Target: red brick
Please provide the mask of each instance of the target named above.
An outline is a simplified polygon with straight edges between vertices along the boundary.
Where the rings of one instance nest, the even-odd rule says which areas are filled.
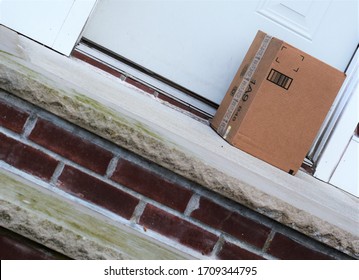
[[[11,240],[10,238],[2,236],[0,236],[0,247],[1,245],[0,256],[1,260],[38,260],[55,259],[50,256],[49,256],[44,252],[40,251],[36,248],[34,248],[25,243],[19,242],[15,240]]]
[[[212,227],[216,228],[233,236],[241,240],[260,248],[263,246],[271,230],[267,227],[241,215],[241,214],[229,210],[212,201],[205,198],[201,197],[200,201],[199,208],[192,212],[191,217],[195,218],[203,222]]]
[[[0,228],[0,259],[3,260],[46,260],[65,259],[69,259],[67,257],[39,244],[19,235],[2,228]]]
[[[198,117],[202,118],[200,119],[208,120],[213,119],[210,116],[204,113],[200,110],[196,108],[191,107],[189,108],[189,112],[190,112]]]
[[[57,186],[63,190],[84,200],[91,202],[109,210],[127,219],[130,219],[139,201],[138,199],[127,193],[120,190],[115,187],[70,166],[65,166],[65,167],[57,182]]]
[[[58,164],[58,161],[57,161],[48,155],[30,146],[24,144],[14,139],[8,137],[0,133],[0,159],[15,167],[45,180],[50,180],[50,179]]]
[[[1,101],[0,102],[0,126],[4,127],[13,131],[17,133],[21,133],[24,125],[26,121],[29,116],[29,114],[18,108],[9,105]]]
[[[218,229],[222,229],[223,224],[225,220],[229,218],[232,213],[233,212],[221,206],[206,198],[202,197],[201,196],[199,203],[199,207],[191,213],[191,217],[192,217],[199,220],[204,223],[210,226]]]
[[[218,254],[218,258],[224,260],[263,260],[264,258],[260,256],[246,250],[231,243],[227,242],[225,242],[222,247],[221,251]]]
[[[144,84],[129,77],[128,76],[125,80],[125,82],[126,82],[146,92],[150,94],[154,94],[155,90],[152,88]]]
[[[190,107],[189,105],[176,100],[177,99],[172,98],[167,95],[160,93],[159,93],[157,97],[160,99],[165,101],[173,105],[186,111],[190,111]]]
[[[74,50],[73,51],[70,55],[86,62],[115,76],[119,78],[123,75],[118,71],[110,67],[105,64],[98,61],[78,51]]]
[[[192,195],[191,191],[165,179],[158,175],[135,164],[124,159],[120,159],[111,179],[146,196],[167,206],[182,212],[184,211]]]
[[[200,110],[196,108],[189,105],[189,104],[178,101],[175,99],[167,95],[160,93],[158,93],[157,97],[162,100],[167,102],[175,106],[193,114],[205,120],[209,120],[210,118],[209,116],[204,113]]]
[[[271,229],[265,226],[243,216],[238,213],[234,212],[223,224],[222,230],[239,239],[260,248],[262,248],[267,239]]]
[[[295,260],[323,260],[332,259],[331,257],[322,253],[309,248],[282,234],[276,233],[267,251],[270,254],[280,259]]]
[[[147,205],[140,219],[139,223],[145,227],[157,232],[168,237],[176,240],[182,244],[198,251],[205,255],[207,255],[212,251],[214,246],[218,240],[217,236],[191,223],[173,215],[158,208],[152,205]]]
[[[29,139],[42,146],[64,157],[89,169],[100,174],[105,174],[108,165],[113,156],[112,153],[70,132],[43,119],[39,119],[36,124],[29,137]]]

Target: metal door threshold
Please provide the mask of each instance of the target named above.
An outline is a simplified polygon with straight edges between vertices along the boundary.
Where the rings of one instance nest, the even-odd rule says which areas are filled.
[[[159,75],[109,51],[83,38],[73,51],[71,55],[103,70],[143,90],[148,93],[177,107],[205,120],[211,119],[214,115],[218,107],[218,105],[179,85],[174,83]]]

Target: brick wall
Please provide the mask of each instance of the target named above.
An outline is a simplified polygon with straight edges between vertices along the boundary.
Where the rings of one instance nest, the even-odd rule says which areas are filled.
[[[67,197],[76,198],[78,202],[90,206],[94,209],[162,242],[197,255],[215,259],[345,259],[350,257],[336,250],[307,237],[249,209],[212,192],[165,169],[65,121],[15,97],[0,90],[0,166],[8,165],[42,180],[46,185]]]
[[[56,252],[42,245],[32,241],[4,228],[0,227],[0,260],[24,260],[22,259],[30,260],[59,260],[68,259],[67,257]]]

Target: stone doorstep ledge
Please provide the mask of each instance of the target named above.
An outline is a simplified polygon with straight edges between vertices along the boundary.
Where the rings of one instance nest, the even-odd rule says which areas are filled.
[[[80,61],[62,56],[14,33],[0,28],[0,62],[0,88],[45,109],[114,143],[144,157],[201,185],[328,245],[359,259],[359,199],[320,181],[302,172],[298,172],[296,176],[289,175],[231,146],[221,139],[209,126],[199,122],[180,112],[174,110],[134,88]]]
[[[167,246],[141,234],[129,227],[121,225],[98,213],[61,196],[21,177],[3,169],[0,169],[0,225],[74,259],[114,259],[118,260],[125,259],[147,260],[152,259],[186,259],[194,257]]]

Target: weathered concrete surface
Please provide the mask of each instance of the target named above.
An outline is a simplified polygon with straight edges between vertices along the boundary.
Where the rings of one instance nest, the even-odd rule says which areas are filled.
[[[138,259],[179,259],[190,258],[190,256],[178,251],[140,234],[135,230],[115,222],[99,214],[48,190],[4,170],[0,170],[0,225],[48,247],[74,259]]]
[[[0,88],[18,96],[76,124],[179,174],[273,219],[346,253],[359,258],[359,200],[300,171],[296,176],[289,175],[232,147],[222,140],[210,127],[166,106],[144,94],[138,94],[137,90],[79,61],[60,56],[27,40],[11,35],[9,40],[13,40],[16,46],[20,45],[24,53],[21,58],[5,53],[0,53]]]

